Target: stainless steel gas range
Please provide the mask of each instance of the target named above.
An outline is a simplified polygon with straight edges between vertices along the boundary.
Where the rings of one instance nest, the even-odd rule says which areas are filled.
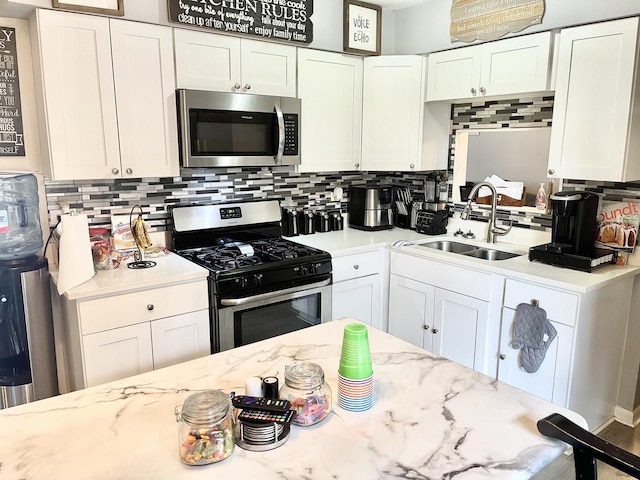
[[[305,246],[281,237],[281,212],[278,200],[259,201],[201,205],[178,206],[171,208],[173,248],[176,253],[208,269],[211,340],[212,352],[222,351],[331,320],[331,292],[332,266],[330,253]]]

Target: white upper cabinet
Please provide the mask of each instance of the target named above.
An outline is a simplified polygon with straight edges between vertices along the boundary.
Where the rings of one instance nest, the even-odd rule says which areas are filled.
[[[551,32],[545,32],[537,34],[517,37],[431,54],[428,60],[427,101],[450,100],[525,93],[548,90],[551,58]]]
[[[640,132],[638,128],[640,113],[635,101],[638,94],[637,69],[638,17],[565,29],[561,31],[549,160],[549,177],[624,182],[640,179]]]
[[[326,172],[359,170],[361,159],[362,95],[363,60],[359,57],[300,48],[298,52],[298,97],[302,100],[301,164],[298,168],[300,172]]]
[[[368,57],[364,59],[363,116],[362,149],[362,169],[370,171],[412,171],[441,169],[446,168],[450,109],[448,105],[439,105],[427,106],[424,100],[426,57],[413,55]]]
[[[150,177],[171,177],[179,174],[176,107],[172,33],[170,28],[111,19],[111,36],[121,161],[123,176]]]
[[[37,10],[32,20],[32,43],[36,81],[36,92],[40,106],[40,123],[45,172],[54,180],[91,179],[177,175],[179,170],[171,29],[167,27],[146,25],[107,18],[47,10]]]
[[[189,30],[181,29],[174,29],[177,88],[230,92],[259,94],[290,97],[296,97],[296,47]]]

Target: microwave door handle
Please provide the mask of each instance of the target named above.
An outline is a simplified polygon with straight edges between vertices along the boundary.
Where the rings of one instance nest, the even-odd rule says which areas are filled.
[[[281,108],[279,104],[275,104],[274,109],[276,114],[278,125],[278,148],[277,153],[275,159],[276,165],[281,165],[282,163],[284,151],[285,141],[285,131],[284,116]]]

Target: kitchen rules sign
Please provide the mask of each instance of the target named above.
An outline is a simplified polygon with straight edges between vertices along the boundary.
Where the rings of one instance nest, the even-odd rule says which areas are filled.
[[[313,12],[313,0],[168,0],[169,14],[169,20],[181,24],[206,28],[229,33],[236,33],[250,35],[262,38],[302,43],[310,43],[313,39],[313,25],[310,19]]]
[[[0,156],[25,156],[25,149],[23,139],[23,128],[18,71],[15,29],[8,27],[0,27]]]

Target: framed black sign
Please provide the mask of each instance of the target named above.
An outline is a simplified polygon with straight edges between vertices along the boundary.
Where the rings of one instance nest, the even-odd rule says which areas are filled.
[[[216,30],[222,32],[244,34],[268,40],[277,40],[301,43],[310,43],[313,39],[313,25],[310,18],[313,13],[313,0],[253,0],[231,1],[175,0],[167,0],[169,20],[176,23]]]
[[[343,13],[343,47],[344,51],[371,55],[380,55],[381,49],[381,8],[380,6],[367,3],[356,0],[344,0]]]
[[[25,156],[25,148],[23,138],[23,124],[17,58],[16,32],[14,28],[8,27],[0,27],[0,156]]]

